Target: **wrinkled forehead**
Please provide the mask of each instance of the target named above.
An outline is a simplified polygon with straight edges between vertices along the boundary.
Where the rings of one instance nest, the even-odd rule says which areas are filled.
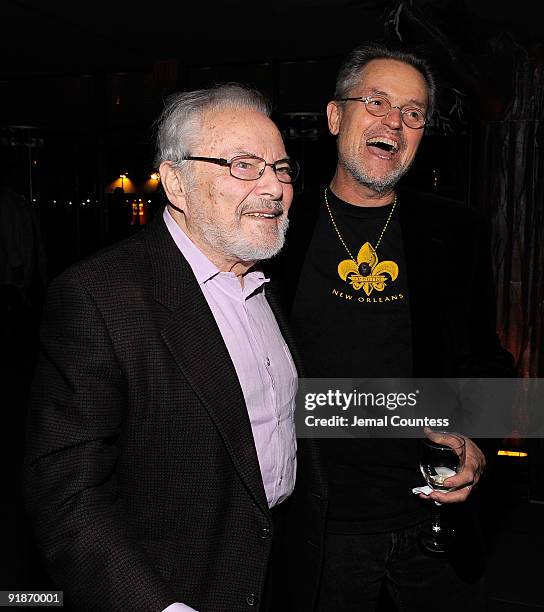
[[[201,118],[199,136],[199,145],[204,146],[223,156],[229,154],[248,153],[265,157],[263,153],[281,155],[285,155],[284,144],[279,130],[272,120],[264,114],[254,109],[245,107],[228,107],[204,112]]]
[[[403,104],[413,104],[422,108],[427,108],[429,100],[429,92],[427,83],[422,73],[414,67],[402,61],[387,59],[378,59],[370,61],[361,71],[359,80],[349,95],[381,95],[392,99]]]

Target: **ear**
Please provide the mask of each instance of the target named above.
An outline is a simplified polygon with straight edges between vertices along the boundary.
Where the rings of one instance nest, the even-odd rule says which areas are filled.
[[[170,161],[163,161],[160,166],[159,169],[162,186],[169,201],[178,209],[185,210],[185,187],[179,173],[175,169]]]
[[[335,101],[330,101],[327,106],[327,112],[328,124],[329,130],[332,135],[337,135],[339,132],[342,114],[341,107],[339,103]]]

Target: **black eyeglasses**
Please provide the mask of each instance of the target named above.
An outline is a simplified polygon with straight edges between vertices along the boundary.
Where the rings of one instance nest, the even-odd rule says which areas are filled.
[[[380,96],[370,96],[366,97],[350,97],[338,99],[337,102],[356,101],[363,103],[370,114],[377,117],[382,117],[388,115],[393,108],[397,108],[401,114],[402,120],[406,126],[415,129],[420,129],[424,127],[426,122],[426,117],[422,110],[416,107],[404,106],[405,107],[392,106],[390,102],[387,98]]]
[[[289,159],[284,159],[271,163],[267,163],[264,159],[254,156],[236,156],[231,159],[194,156],[187,156],[182,159],[184,160],[208,162],[229,168],[231,176],[238,179],[249,181],[258,180],[263,174],[267,166],[271,167],[275,173],[277,178],[280,182],[289,184],[294,182],[297,178],[299,173],[299,166],[296,161]]]

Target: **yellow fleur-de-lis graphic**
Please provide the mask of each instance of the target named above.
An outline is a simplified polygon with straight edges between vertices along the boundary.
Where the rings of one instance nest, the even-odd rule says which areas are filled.
[[[363,289],[368,297],[374,288],[378,291],[384,291],[388,278],[383,274],[388,274],[392,281],[396,280],[398,273],[398,267],[396,263],[392,261],[385,261],[378,263],[378,257],[376,251],[369,242],[366,242],[359,251],[356,262],[350,259],[344,260],[338,265],[338,275],[345,281],[349,281],[355,290]]]

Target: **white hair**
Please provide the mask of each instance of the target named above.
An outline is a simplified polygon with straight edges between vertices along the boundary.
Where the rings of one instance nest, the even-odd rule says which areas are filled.
[[[237,83],[229,83],[215,86],[211,88],[173,94],[167,98],[164,109],[156,122],[157,131],[155,164],[156,168],[164,161],[168,161],[181,170],[187,175],[187,163],[183,158],[191,154],[193,148],[198,139],[202,119],[205,113],[228,108],[250,108],[270,117],[271,113],[271,106],[268,100],[258,91]]]

